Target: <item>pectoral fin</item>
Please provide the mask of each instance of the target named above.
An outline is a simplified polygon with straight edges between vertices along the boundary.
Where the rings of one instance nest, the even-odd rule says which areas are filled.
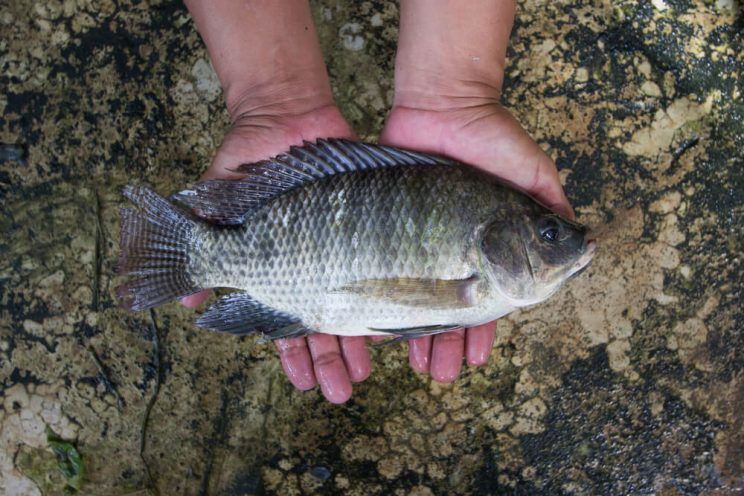
[[[333,292],[348,293],[375,299],[382,299],[403,305],[415,307],[425,307],[433,309],[451,309],[466,308],[476,304],[476,295],[475,288],[479,278],[474,275],[467,279],[453,280],[406,278],[374,279],[361,280],[346,285]]]

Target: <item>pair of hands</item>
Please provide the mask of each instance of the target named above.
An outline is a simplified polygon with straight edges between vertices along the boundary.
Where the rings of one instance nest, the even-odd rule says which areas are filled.
[[[443,96],[433,105],[394,105],[379,140],[383,144],[444,155],[485,170],[531,195],[557,212],[570,217],[572,213],[564,194],[553,162],[527,134],[510,114],[492,98],[452,99]],[[241,164],[255,162],[286,151],[290,146],[319,138],[338,137],[353,138],[353,132],[333,102],[321,105],[294,104],[289,100],[270,106],[272,113],[233,112],[234,123],[224,139],[203,179],[223,178],[236,179],[241,176],[230,171]],[[294,386],[301,390],[307,390],[319,385],[324,396],[333,403],[344,403],[352,394],[352,383],[364,381],[372,370],[365,337],[341,337],[318,333],[305,338],[278,340],[276,344],[284,370]],[[418,373],[429,373],[434,380],[445,383],[453,381],[459,374],[464,357],[470,366],[485,365],[491,352],[496,325],[492,322],[474,328],[459,330],[408,341],[410,366]],[[208,297],[207,291],[182,299],[186,307],[196,307]]]

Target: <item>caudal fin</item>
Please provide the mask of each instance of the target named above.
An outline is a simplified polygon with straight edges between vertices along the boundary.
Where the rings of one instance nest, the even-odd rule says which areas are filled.
[[[130,280],[115,289],[123,307],[135,311],[148,309],[158,305],[196,292],[201,289],[194,282],[188,272],[189,254],[189,246],[193,241],[194,220],[149,189],[141,186],[127,186],[122,193],[136,205],[137,209],[121,209],[120,251],[118,262],[119,274],[130,275]]]

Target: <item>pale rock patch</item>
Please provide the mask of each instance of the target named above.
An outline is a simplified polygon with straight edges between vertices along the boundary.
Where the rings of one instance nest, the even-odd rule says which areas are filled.
[[[365,45],[365,39],[362,33],[362,26],[357,23],[347,23],[340,28],[339,33],[344,48],[350,51],[361,51]]]
[[[707,351],[706,346],[709,330],[704,320],[719,306],[720,298],[715,294],[708,297],[706,301],[693,317],[676,324],[667,340],[667,347],[671,350],[677,351],[683,363],[690,364],[700,370],[709,371],[711,367],[710,357]]]
[[[646,95],[652,97],[661,97],[662,93],[660,88],[655,82],[651,81],[645,81],[641,86],[641,91]]]
[[[35,484],[15,466],[16,455],[25,447],[43,449],[47,448],[46,431],[47,426],[63,439],[73,440],[77,438],[78,426],[70,421],[64,414],[56,391],[48,386],[39,386],[31,393],[24,385],[19,383],[12,386],[4,391],[3,408],[5,413],[0,420],[0,493],[10,495],[41,495]]]
[[[685,97],[675,100],[669,107],[657,111],[651,124],[635,132],[629,142],[625,143],[622,147],[625,153],[630,156],[643,156],[654,157],[671,146],[675,133],[685,124],[696,121],[709,114],[712,108],[714,99],[711,94],[703,103],[698,104]]]
[[[666,194],[651,204],[648,210],[653,213],[658,213],[667,214],[672,212],[680,206],[681,198],[681,193],[678,191],[673,191]]]
[[[191,74],[195,81],[196,85],[196,90],[209,101],[215,100],[221,93],[221,86],[218,78],[210,62],[201,58],[196,61],[191,70]]]

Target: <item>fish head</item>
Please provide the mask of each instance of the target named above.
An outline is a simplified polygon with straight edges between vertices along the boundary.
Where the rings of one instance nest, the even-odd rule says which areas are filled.
[[[483,230],[480,246],[481,264],[488,279],[498,292],[515,306],[531,305],[545,300],[558,290],[562,284],[585,269],[593,257],[597,242],[589,235],[586,227],[558,215],[539,205],[529,205],[500,216]]]

